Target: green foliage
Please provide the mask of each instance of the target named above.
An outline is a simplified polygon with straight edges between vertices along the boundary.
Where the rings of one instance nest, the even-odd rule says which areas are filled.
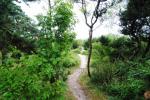
[[[111,61],[112,60],[120,60],[123,59],[121,60],[130,59],[131,58],[134,52],[132,51],[134,48],[135,46],[133,41],[132,43],[132,40],[126,37],[122,37],[118,38],[112,41],[109,46],[112,48],[112,52],[110,52]]]
[[[149,79],[150,75],[149,77],[150,72],[148,66],[150,65],[146,62],[144,62],[142,63],[134,61],[135,62],[130,62],[118,64],[116,64],[116,66],[118,65],[118,67],[119,67],[115,77],[115,80],[107,86],[106,92],[107,90],[108,92],[111,96],[116,96],[114,97],[121,98],[116,100],[125,100],[127,99],[132,100],[136,100],[140,98],[140,100],[143,100],[143,95],[145,91],[149,88]]]
[[[84,55],[88,55],[88,51],[86,50],[85,50],[81,53]]]
[[[98,87],[106,92],[107,92],[110,97],[109,99],[112,100],[136,100],[141,99],[139,100],[144,100],[144,99],[143,95],[145,91],[149,89],[150,83],[149,85],[150,79],[150,69],[149,71],[150,61],[147,59],[140,58],[143,56],[141,56],[143,51],[139,51],[142,53],[133,58],[131,57],[133,52],[132,50],[134,49],[135,45],[133,41],[129,38],[125,37],[121,37],[115,38],[106,37],[109,41],[110,42],[105,42],[105,40],[103,36],[101,42],[97,42],[97,41],[93,43],[92,64],[91,65],[93,69],[91,81],[95,84],[99,86]],[[143,47],[144,43],[142,46]]]
[[[124,81],[121,83],[115,82],[117,83],[112,83],[109,87],[108,85],[107,91],[108,89],[108,94],[109,92],[112,96],[111,98],[114,100],[128,100],[126,99],[133,100],[138,100],[136,99],[144,100],[143,96],[142,98],[144,87],[145,89],[145,85],[143,81],[143,80],[130,79],[126,81]]]
[[[104,63],[100,62],[98,63],[92,63],[92,66],[94,71],[92,73],[92,78],[91,79],[94,83],[99,84],[107,85],[108,83],[112,82],[114,76],[115,70],[114,64],[113,66],[110,62],[110,64],[108,63]]]
[[[57,5],[50,10],[48,14],[48,16],[38,16],[39,21],[39,25],[42,27],[40,31],[41,31],[40,38],[42,38],[38,41],[43,45],[39,45],[42,50],[43,47],[41,46],[44,46],[44,48],[48,48],[52,50],[50,51],[49,51],[45,54],[56,54],[57,52],[57,57],[58,57],[65,53],[67,54],[70,49],[71,49],[72,43],[75,37],[75,33],[71,31],[72,27],[72,26],[74,23],[73,14],[71,8],[72,8],[71,4],[63,2],[64,1],[57,1]],[[49,53],[50,52],[52,53]]]
[[[99,40],[102,45],[106,45],[107,46],[108,45],[110,41],[108,37],[104,36],[101,36],[99,39]]]
[[[53,77],[54,79],[54,81],[59,79],[66,80],[67,76],[67,72],[65,69],[65,68],[76,65],[77,62],[76,61],[74,62],[73,60],[74,58],[69,59],[68,57],[69,57],[72,55],[68,56],[68,55],[71,49],[72,44],[75,37],[75,34],[71,30],[73,23],[73,14],[71,9],[72,7],[70,4],[62,1],[57,1],[57,3],[49,12],[47,16],[38,16],[39,21],[39,25],[42,27],[40,31],[42,32],[39,35],[39,40],[37,41],[38,49],[38,53],[43,57],[49,60],[47,61],[52,64],[52,66],[55,71],[55,73]]]
[[[149,22],[150,24],[150,9],[149,11],[150,7],[150,1],[148,0],[143,1],[135,0],[129,0],[129,2],[127,6],[127,9],[121,13],[120,18],[121,16],[120,21],[121,19],[121,25],[123,28],[121,33],[125,35],[129,35],[133,41],[135,41],[137,46],[136,47],[133,51],[135,51],[134,55],[137,55],[142,52],[138,52],[141,50],[141,44],[143,41],[148,45],[145,48],[144,52],[142,53],[144,58],[146,56],[148,55],[145,55],[149,52],[150,46],[150,30],[149,32],[150,27]]]
[[[75,48],[77,49],[74,49],[71,51],[77,54],[80,54],[81,53],[81,49],[79,48]]]
[[[102,62],[106,62],[110,60],[110,59],[108,55],[111,51],[111,49],[106,46],[104,46],[99,43],[93,43],[93,58],[92,56],[93,60],[94,60],[98,59],[96,60],[101,59]]]
[[[85,50],[87,50],[89,46],[88,40],[84,40],[83,46]]]
[[[72,47],[74,49],[81,48],[82,46],[82,40],[74,40]]]
[[[85,50],[88,50],[89,46],[89,42],[87,38],[86,40],[83,41],[83,46]],[[92,43],[99,42],[99,39],[97,38],[93,38],[92,41]]]
[[[80,60],[78,56],[76,56],[78,55],[72,52],[70,52],[65,58],[64,56],[62,60],[63,64],[61,64],[65,67],[69,68],[70,67],[76,66],[80,64]]]
[[[31,22],[30,18],[27,17],[22,11],[20,7],[13,3],[14,0],[1,0],[0,5],[0,37],[0,49],[4,55],[5,54],[9,51],[9,46],[15,46],[19,49],[25,52],[28,52],[33,51],[34,47],[31,42],[29,44],[29,35],[31,39],[33,36],[37,31],[34,24],[32,23]],[[28,43],[27,41],[28,39]]]
[[[56,7],[54,9],[56,13],[53,17],[54,17],[54,26],[58,26],[57,32],[58,30],[60,33],[64,33],[64,30],[65,32],[68,28],[69,27],[73,27],[71,26],[73,22],[73,17],[72,19],[73,14],[71,8],[72,10],[72,5],[68,3],[66,3],[62,1],[57,1]],[[59,33],[57,38],[61,35]],[[57,6],[58,5],[60,6]]]
[[[36,26],[32,24],[31,20],[28,18],[14,2],[13,0],[2,0],[0,3],[0,22],[1,26],[0,29],[0,33],[2,33],[0,37],[0,50],[2,50],[2,57],[0,54],[0,61],[2,61],[2,64],[0,64],[0,99],[6,99],[16,100],[20,99],[27,100],[25,99],[38,100],[59,100],[63,99],[64,92],[66,88],[65,85],[65,81],[67,77],[68,73],[67,68],[78,65],[79,64],[79,60],[76,55],[70,52],[75,36],[74,32],[71,31],[74,23],[73,15],[72,10],[72,5],[66,2],[62,1],[57,1],[56,4],[49,12],[46,16],[38,16],[39,22],[38,27],[40,27],[39,30],[35,28]],[[21,52],[25,50],[28,54]],[[30,42],[34,42],[35,46]]]
[[[92,54],[93,52],[92,59],[92,63],[91,65],[93,69],[92,75],[93,73],[92,77],[92,81],[95,83],[101,84],[105,85],[111,82],[114,74],[115,70],[114,64],[109,63],[110,59],[108,55],[111,51],[110,50],[108,47],[104,46],[99,43],[94,43],[93,46],[93,50]]]
[[[0,66],[0,72],[1,70],[0,77],[1,77],[0,82],[1,83],[0,88],[1,91],[0,94],[1,99],[14,99],[18,98],[23,99],[29,99],[27,98],[34,99],[48,99],[59,96],[63,93],[64,89],[61,87],[63,84],[64,83],[60,80],[52,81],[52,77],[53,77],[55,71],[54,70],[52,67],[52,65],[48,63],[46,59],[38,56],[39,55],[31,55],[29,56],[22,56],[19,61],[19,63],[16,63],[12,61],[10,62],[15,65],[12,68],[12,66],[7,68],[2,66],[1,68]]]

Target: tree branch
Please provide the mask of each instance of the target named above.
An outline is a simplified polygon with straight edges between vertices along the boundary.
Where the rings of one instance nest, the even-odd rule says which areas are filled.
[[[85,22],[88,27],[91,27],[91,25],[89,25],[86,13],[87,13],[86,4],[85,5],[85,0],[82,0],[82,8],[85,19]]]

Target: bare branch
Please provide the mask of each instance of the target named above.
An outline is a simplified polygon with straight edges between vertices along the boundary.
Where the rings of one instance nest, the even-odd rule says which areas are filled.
[[[85,22],[88,27],[91,27],[88,22],[87,16],[86,12],[87,14],[86,3],[85,5],[85,0],[82,0],[82,8],[85,19]]]
[[[48,0],[49,7],[50,11],[52,7],[51,4],[51,0]]]
[[[98,0],[97,3],[97,4],[93,13],[91,20],[91,25],[93,26],[97,21],[98,17],[97,14],[98,16],[98,11],[101,1],[102,0]],[[94,23],[93,21],[95,15],[96,16],[95,19]]]

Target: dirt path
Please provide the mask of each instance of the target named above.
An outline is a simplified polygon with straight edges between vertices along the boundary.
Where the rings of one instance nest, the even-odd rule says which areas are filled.
[[[73,94],[77,99],[78,100],[88,100],[85,94],[84,93],[84,92],[81,87],[79,83],[77,81],[81,73],[83,73],[86,68],[86,63],[87,61],[86,56],[82,55],[78,55],[80,56],[81,63],[80,68],[79,68],[74,71],[75,72],[70,75],[69,74],[68,82],[67,80],[69,88]]]

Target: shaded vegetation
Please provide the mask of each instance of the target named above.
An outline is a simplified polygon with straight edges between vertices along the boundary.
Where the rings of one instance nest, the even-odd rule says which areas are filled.
[[[131,100],[135,100],[140,99],[140,100],[144,99],[143,93],[146,91],[150,88],[149,85],[149,75],[150,73],[149,68],[150,64],[150,60],[146,58],[142,58],[142,55],[143,51],[136,55],[136,58],[131,58],[132,55],[135,55],[131,52],[134,47],[135,47],[134,42],[130,38],[126,37],[118,37],[118,38],[106,36],[105,38],[107,38],[105,42],[104,41],[94,42],[93,44],[93,48],[92,63],[91,65],[93,70],[92,73],[93,77],[91,79],[92,82],[97,85],[97,86],[100,90],[104,90],[109,95],[111,100],[124,100],[128,99]],[[145,46],[143,44],[142,47],[144,51]],[[149,57],[150,56],[148,52],[147,57]],[[103,36],[99,38],[104,38],[104,36]]]
[[[72,10],[72,5],[66,2],[60,1],[52,8],[46,16],[38,15],[38,25],[34,25],[30,19],[24,13],[15,3],[15,1],[11,0],[2,0],[0,3],[1,10],[0,11],[0,25],[1,23],[0,32],[0,62],[1,60],[0,69],[0,99],[9,99],[13,100],[18,99],[39,99],[41,100],[52,99],[52,98],[57,100],[64,99],[64,94],[66,90],[66,86],[65,81],[69,73],[68,68],[75,66],[79,64],[79,60],[74,53],[70,51],[75,38],[75,34],[71,30],[74,23],[73,15]]]

